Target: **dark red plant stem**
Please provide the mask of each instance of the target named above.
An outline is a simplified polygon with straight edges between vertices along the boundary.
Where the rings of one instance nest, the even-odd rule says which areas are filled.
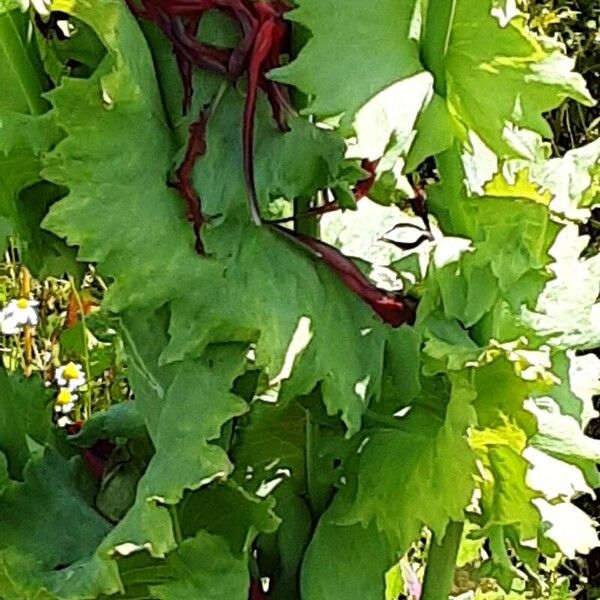
[[[367,159],[363,159],[361,162],[361,168],[369,174],[367,178],[357,182],[354,188],[353,192],[356,202],[367,196],[375,182],[376,178],[376,170],[379,160],[371,161]],[[334,200],[322,206],[316,207],[307,212],[312,216],[316,216],[332,212],[341,208],[338,201]]]
[[[413,186],[414,196],[409,201],[412,209],[416,216],[421,218],[427,230],[431,233],[431,227],[428,215],[426,194],[424,185],[420,183]]]
[[[184,90],[184,94],[182,102],[182,111],[184,115],[190,110],[193,90],[192,89],[192,65],[190,61],[185,60],[178,52],[175,57],[181,74]],[[197,32],[201,16],[201,14],[199,15],[190,17],[189,21],[185,24],[186,33],[195,37]]]
[[[409,300],[398,294],[392,294],[381,290],[371,283],[352,261],[336,248],[324,242],[276,225],[272,225],[277,230],[303,247],[322,260],[332,268],[350,290],[364,300],[383,321],[395,328],[406,323],[413,324],[415,319],[415,308]]]
[[[199,41],[187,31],[184,23],[178,16],[171,20],[172,25],[173,37],[180,53],[189,61],[199,67],[210,72],[224,75],[228,73],[228,67],[231,51],[224,49],[219,49]]]
[[[185,156],[177,172],[176,188],[187,204],[187,218],[193,225],[195,237],[195,249],[200,254],[204,256],[205,252],[201,237],[201,228],[208,221],[202,213],[200,197],[197,193],[193,184],[193,170],[196,160],[206,153],[206,127],[209,115],[209,108],[205,107],[201,112],[198,119],[190,126],[188,143]]]
[[[262,590],[260,584],[256,581],[252,581],[250,586],[249,595],[249,600],[267,600],[267,597]]]
[[[369,176],[365,179],[359,181],[354,188],[354,195],[357,201],[368,195],[376,180],[376,170],[379,163],[379,159],[372,161],[364,158],[361,162],[361,168],[367,172]]]
[[[105,468],[112,453],[116,447],[113,442],[101,439],[95,442],[91,447],[82,450],[82,457],[89,472],[96,481],[100,482],[103,477]],[[75,436],[80,432],[83,426],[83,421],[78,421],[67,426],[66,431],[69,436]]]
[[[248,69],[248,88],[244,107],[243,126],[243,137],[244,173],[248,196],[251,216],[256,225],[260,225],[262,221],[256,191],[254,173],[253,154],[254,150],[253,145],[257,95],[261,73],[261,67],[269,55],[273,38],[277,30],[277,26],[273,18],[267,18],[262,24],[257,34]]]
[[[270,81],[263,77],[260,85],[267,95],[268,100],[271,106],[273,118],[280,131],[284,133],[290,130],[287,120],[289,114],[296,114],[291,104],[287,90],[277,83]]]
[[[263,73],[261,77],[260,85],[266,93],[271,106],[274,119],[278,126],[281,132],[285,132],[289,130],[287,122],[287,115],[294,113],[287,89],[283,86],[266,78]],[[264,71],[271,70],[279,65],[280,56],[283,52],[283,47],[287,37],[288,27],[280,18],[274,20],[275,26],[271,41],[271,47],[265,65]]]
[[[367,196],[375,181],[376,177],[376,168],[379,161],[370,161],[364,158],[361,162],[361,167],[369,173],[369,177],[358,182],[354,189],[354,195],[357,202]],[[312,208],[304,212],[290,217],[269,221],[272,224],[280,224],[305,218],[317,217],[327,213],[342,209],[341,208],[338,201],[334,200],[323,205]]]

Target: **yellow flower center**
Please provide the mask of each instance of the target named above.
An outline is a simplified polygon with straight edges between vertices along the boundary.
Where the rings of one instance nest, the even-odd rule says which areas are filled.
[[[66,365],[63,371],[63,375],[65,379],[69,380],[78,378],[79,376],[79,371],[77,367],[74,363],[71,362]]]
[[[56,401],[56,403],[62,406],[66,405],[67,404],[72,401],[73,396],[72,395],[69,391],[65,389],[61,389],[57,396]]]
[[[20,298],[17,302],[17,305],[19,309],[26,309],[29,307],[29,303],[28,299],[24,298]]]

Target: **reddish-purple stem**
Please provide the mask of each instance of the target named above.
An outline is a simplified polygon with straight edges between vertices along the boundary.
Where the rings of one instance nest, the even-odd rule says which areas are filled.
[[[193,184],[193,169],[197,159],[206,153],[206,127],[210,110],[206,108],[201,111],[199,118],[190,126],[188,143],[185,156],[177,172],[176,187],[186,203],[188,220],[192,223],[195,236],[195,249],[200,254],[204,256],[205,252],[201,237],[201,227],[209,220],[202,214],[201,200]]]
[[[274,19],[267,19],[261,26],[257,34],[248,69],[248,88],[245,103],[243,121],[243,140],[244,172],[250,207],[251,216],[256,224],[260,225],[262,221],[256,193],[253,160],[253,143],[257,94],[261,73],[261,68],[269,54],[274,33],[277,29]]]
[[[371,306],[374,312],[386,323],[394,327],[407,323],[412,324],[415,318],[415,309],[412,303],[401,295],[388,293],[379,289],[372,283],[367,278],[349,258],[336,248],[324,242],[291,230],[274,225],[277,230],[307,249],[314,255],[321,259],[336,272],[346,286],[353,292]]]

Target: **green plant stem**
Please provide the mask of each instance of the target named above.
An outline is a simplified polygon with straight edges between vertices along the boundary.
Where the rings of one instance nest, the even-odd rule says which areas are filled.
[[[24,366],[23,370],[25,377],[30,377],[33,371],[32,367],[33,357],[33,329],[31,325],[25,324],[23,331],[23,358]],[[20,273],[20,297],[29,300],[31,293],[31,276],[29,271],[25,266],[21,266]]]
[[[421,600],[448,600],[453,583],[457,557],[464,526],[464,522],[451,522],[448,526],[444,537],[438,543],[437,536],[433,534],[430,544]]]
[[[306,410],[305,431],[305,470],[307,497],[309,507],[313,516],[318,513],[317,512],[314,505],[312,491],[313,491],[314,475],[313,471],[315,444],[318,431],[318,426],[311,419],[310,411]]]
[[[2,82],[8,87],[20,90],[24,104],[22,108],[27,108],[31,114],[41,114],[47,110],[49,104],[40,96],[43,91],[41,81],[30,54],[31,50],[27,48],[15,20],[18,16],[13,10],[0,15],[0,59],[11,76],[9,81]],[[16,110],[17,106],[10,106],[9,109]]]
[[[468,207],[465,202],[466,197],[464,185],[464,170],[458,145],[456,143],[442,153],[435,156],[435,162],[441,180],[444,186],[445,193],[428,199],[428,208],[438,219],[443,232],[447,235],[465,236],[472,239],[475,234],[468,211]]]
[[[175,505],[169,505],[169,511],[173,525],[173,529],[175,540],[178,546],[182,543],[183,539],[177,508]]]
[[[75,282],[72,276],[69,276],[69,280],[72,292],[75,298],[78,307],[80,320],[82,325],[83,349],[84,357],[83,355],[84,368],[86,375],[87,384],[83,396],[84,401],[83,406],[83,415],[84,419],[88,419],[91,415],[92,409],[92,380],[90,366],[90,362],[88,346],[85,310]]]
[[[294,229],[299,233],[315,238],[319,237],[319,223],[317,218],[296,218],[294,222]],[[294,212],[294,216],[298,217],[310,211],[313,199],[310,197],[295,198],[293,208]]]
[[[423,63],[434,76],[434,87],[436,92],[442,96],[446,96],[446,72],[445,65],[456,8],[457,0],[428,0],[424,22],[424,29],[421,48],[421,58]]]

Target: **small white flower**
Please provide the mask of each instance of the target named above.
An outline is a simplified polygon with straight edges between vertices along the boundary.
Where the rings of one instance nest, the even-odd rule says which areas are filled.
[[[11,315],[7,314],[6,309],[0,311],[0,330],[3,335],[15,335],[20,333],[22,328]]]
[[[73,410],[75,403],[78,399],[78,395],[65,388],[61,388],[55,399],[55,405],[54,409],[56,413],[65,415],[69,413]]]
[[[37,13],[38,12],[42,16],[48,16],[50,13],[50,9],[52,0],[18,0],[22,7],[24,11],[31,5]]]
[[[68,426],[68,425],[72,425],[74,422],[69,416],[63,415],[57,419],[57,426],[61,428],[64,428]]]
[[[86,381],[85,375],[81,364],[70,362],[65,365],[61,366],[56,370],[55,377],[55,381],[60,387],[68,389],[71,392],[85,385]]]
[[[37,311],[38,301],[25,298],[12,299],[7,306],[2,311],[2,332],[6,335],[10,335],[17,332],[23,326],[27,325],[36,326],[39,320]]]

